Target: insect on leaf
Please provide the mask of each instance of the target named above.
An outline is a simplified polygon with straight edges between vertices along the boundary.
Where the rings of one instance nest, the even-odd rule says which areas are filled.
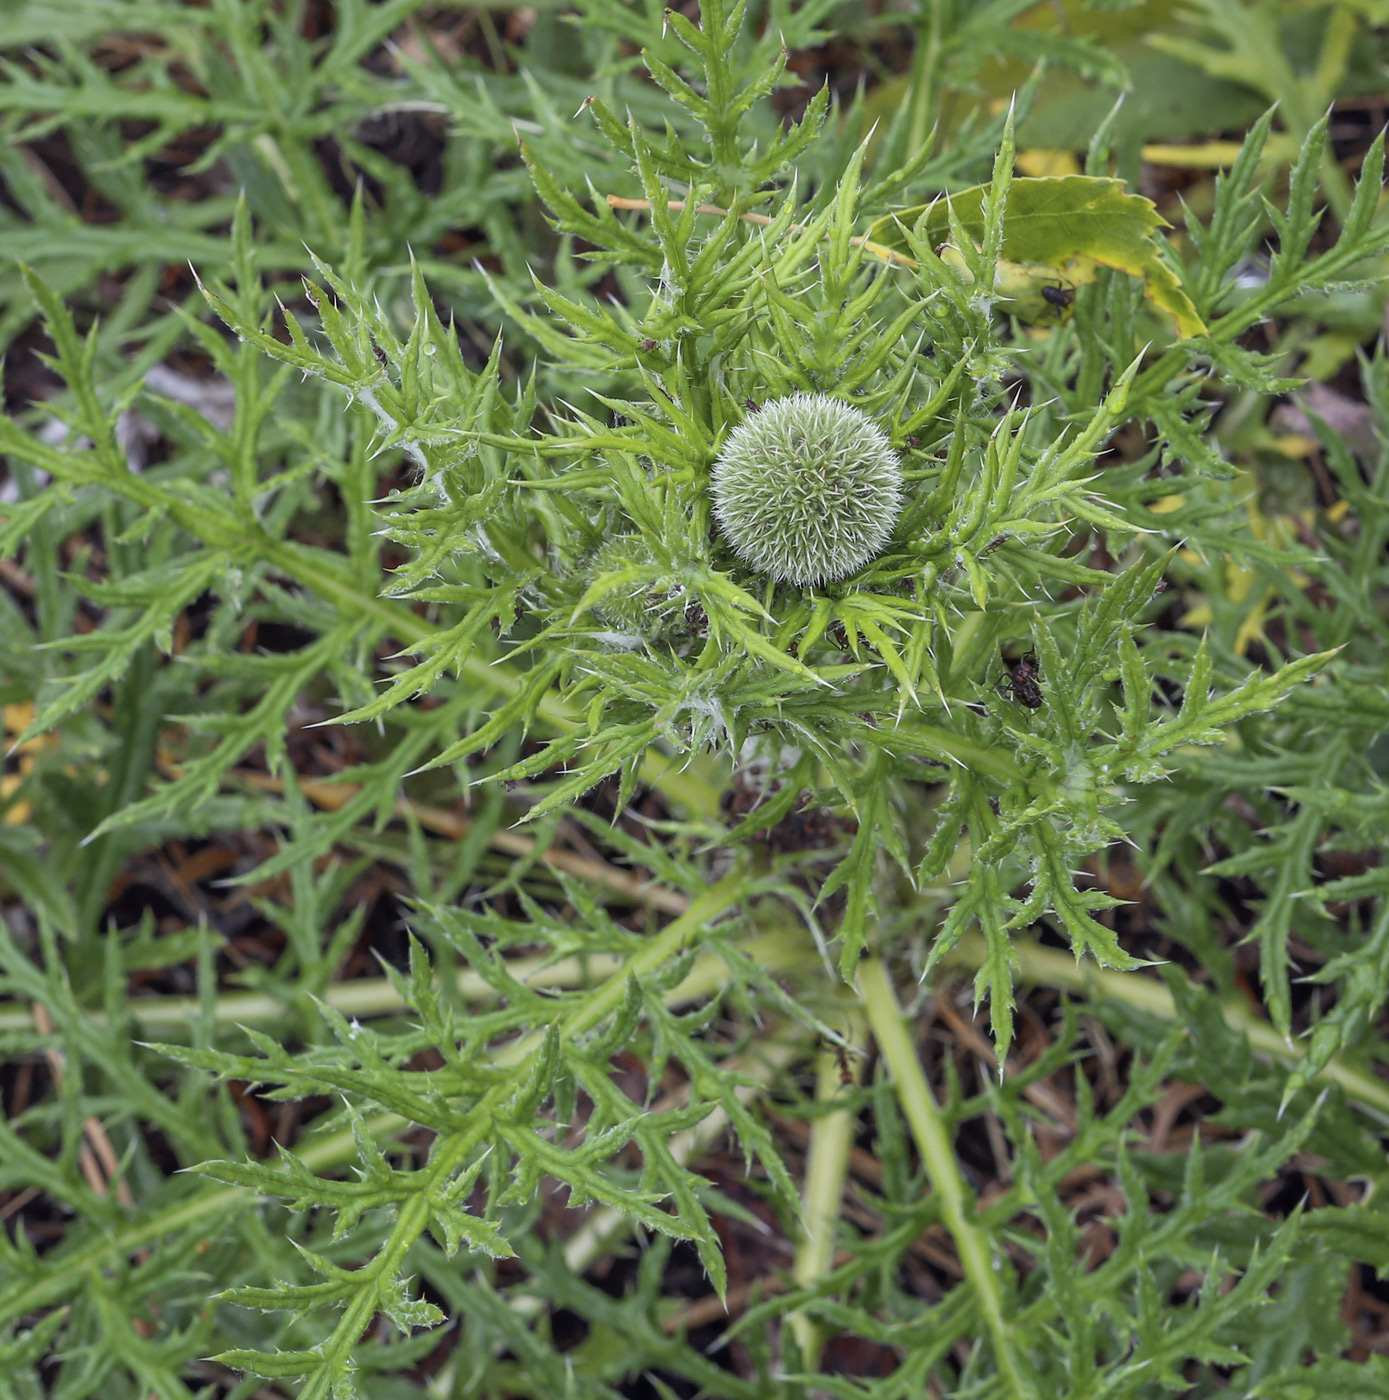
[[[1202,335],[1206,327],[1162,254],[1159,233],[1167,224],[1148,199],[1129,193],[1118,179],[1070,175],[1013,179],[1008,190],[997,285],[1013,302],[1021,320],[1056,320],[1060,302],[1076,286],[1093,281],[1103,266],[1143,279],[1146,298],[1171,317],[1180,336]],[[924,218],[923,236],[934,247],[951,237],[950,211],[963,231],[979,242],[984,232],[983,201],[989,187],[978,186],[932,204],[898,211],[870,225],[864,243],[869,252],[907,262],[907,231]]]

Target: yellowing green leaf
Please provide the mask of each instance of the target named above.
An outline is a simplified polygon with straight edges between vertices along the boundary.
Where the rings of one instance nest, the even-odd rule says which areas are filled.
[[[1016,303],[1012,308],[1024,321],[1057,321],[1065,308],[1042,293],[1049,285],[1065,296],[1071,288],[1094,280],[1100,267],[1109,267],[1142,279],[1146,297],[1171,317],[1182,337],[1202,334],[1207,329],[1161,253],[1160,230],[1168,225],[1149,199],[1129,193],[1118,179],[1069,175],[1064,177],[1014,178],[1009,188],[1004,219],[1002,256],[996,290]],[[929,205],[903,210],[874,222],[864,240],[869,251],[908,263],[906,232],[924,218],[923,235],[935,247],[952,236],[945,197]],[[948,197],[958,220],[970,236],[982,242],[985,187],[979,186]]]

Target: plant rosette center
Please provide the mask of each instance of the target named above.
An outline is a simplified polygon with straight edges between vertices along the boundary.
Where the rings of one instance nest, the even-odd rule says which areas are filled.
[[[810,586],[847,577],[880,554],[887,545],[901,508],[902,478],[900,462],[885,433],[862,410],[823,393],[800,393],[772,402],[752,414],[729,433],[712,471],[715,520],[737,558],[750,568],[781,582]]]

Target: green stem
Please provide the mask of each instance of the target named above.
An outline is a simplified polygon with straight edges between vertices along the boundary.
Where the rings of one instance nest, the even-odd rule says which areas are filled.
[[[1315,73],[1308,83],[1310,101],[1323,110],[1334,101],[1344,79],[1353,44],[1359,30],[1359,20],[1349,5],[1341,4],[1335,6],[1328,20]],[[1329,146],[1323,156],[1321,170],[1322,188],[1338,222],[1343,224],[1353,201],[1353,189],[1350,181]]]
[[[123,739],[112,761],[105,790],[97,793],[97,821],[138,799],[154,760],[160,723],[163,719],[162,697],[154,688],[154,646],[148,641],[137,652],[125,677],[117,688],[117,730]],[[100,836],[86,854],[78,874],[79,905],[77,927],[81,939],[94,937],[117,874],[128,853],[120,832]]]
[[[508,961],[508,971],[519,983],[534,988],[570,988],[586,985],[595,979],[616,976],[625,964],[618,954],[591,953],[553,961],[544,956]],[[386,978],[354,980],[330,985],[320,994],[321,1000],[346,1016],[360,1019],[399,1014],[408,1009],[396,985]],[[125,1010],[131,1022],[143,1031],[167,1032],[200,1023],[205,1015],[202,1001],[196,997],[150,996],[128,1001]],[[220,1026],[283,1022],[294,1001],[269,993],[250,992],[221,995],[212,1002],[211,1020]],[[739,943],[745,953],[764,968],[791,969],[805,958],[804,939],[792,929],[776,929]],[[689,973],[669,994],[672,1004],[685,1004],[711,994],[723,985],[727,973],[721,958],[702,952]],[[495,997],[496,987],[470,970],[457,973],[454,986],[461,1001],[477,1005]],[[30,1006],[0,1002],[0,1035],[34,1029],[34,1018]],[[83,1009],[82,1015],[91,1028],[102,1029],[109,1023],[103,1011]]]
[[[1100,968],[1090,959],[1078,963],[1070,953],[1046,948],[1028,940],[1015,940],[1013,948],[1019,979],[1033,984],[1068,989],[1095,999],[1115,1001],[1170,1023],[1179,1021],[1179,1010],[1168,988],[1154,978]],[[1225,1024],[1246,1036],[1256,1054],[1293,1066],[1303,1057],[1296,1044],[1290,1043],[1268,1022],[1258,1017],[1245,1001],[1223,998],[1218,1004]],[[1313,1080],[1339,1084],[1351,1100],[1389,1119],[1389,1084],[1335,1056]],[[984,941],[976,934],[967,936],[944,958],[947,964],[976,970],[985,957]]]
[[[974,1201],[959,1171],[947,1128],[923,1071],[882,960],[870,957],[859,965],[858,987],[874,1037],[887,1065],[901,1108],[911,1129],[930,1182],[940,1200],[942,1217],[954,1240],[964,1272],[992,1339],[998,1366],[1012,1397],[1031,1397],[1032,1391],[1024,1382],[1005,1317],[999,1279],[986,1235],[973,1220]]]
[[[414,1193],[399,1206],[398,1219],[380,1250],[362,1272],[371,1279],[348,1301],[331,1335],[317,1349],[333,1369],[349,1370],[351,1355],[379,1307],[381,1287],[403,1269],[405,1256],[428,1225],[431,1197],[462,1167],[487,1136],[514,1087],[514,1079],[495,1084],[472,1108],[467,1127],[436,1143]],[[300,1394],[302,1400],[316,1400],[331,1387],[336,1391],[331,1369],[320,1367],[310,1377]]]
[[[750,1105],[758,1094],[768,1092],[776,1079],[797,1062],[806,1050],[808,1037],[797,1034],[801,1027],[789,1027],[786,1039],[771,1039],[751,1048],[726,1066],[741,1077],[732,1094],[743,1107]],[[571,1272],[580,1276],[597,1262],[616,1240],[634,1229],[632,1218],[609,1206],[594,1209],[563,1245],[563,1256]],[[668,1139],[667,1150],[674,1161],[684,1166],[718,1142],[731,1126],[728,1110],[720,1105],[693,1127]],[[525,1317],[536,1316],[547,1302],[540,1293],[516,1291],[508,1300],[514,1311]],[[452,1391],[436,1384],[432,1393],[452,1395]],[[799,941],[800,957],[805,957],[804,938]]]
[[[318,551],[290,542],[258,539],[255,554],[349,616],[363,616],[389,632],[399,644],[412,645],[422,641],[438,629],[405,606],[357,587],[350,578],[325,564]],[[642,780],[685,808],[693,816],[711,816],[717,811],[717,796],[710,782],[677,766],[678,760],[649,748],[642,760]],[[510,698],[521,688],[522,678],[508,668],[500,667],[473,653],[463,661],[458,674],[472,685]],[[536,707],[536,718],[563,733],[581,727],[582,716],[555,696],[545,695]]]
[[[90,1272],[135,1252],[180,1229],[204,1226],[210,1239],[216,1233],[211,1222],[223,1212],[245,1208],[253,1193],[241,1187],[229,1186],[213,1190],[103,1235],[59,1258],[51,1254],[44,1260],[45,1275],[11,1284],[0,1297],[0,1323],[55,1304],[84,1283]],[[704,928],[739,900],[746,884],[746,872],[736,867],[624,964],[573,1013],[561,1030],[565,1039],[592,1029],[621,1003],[629,976],[641,976],[673,957]],[[296,1149],[297,1159],[315,1173],[335,1169],[352,1160],[357,1150],[350,1129],[326,1134]],[[487,1110],[497,1092],[510,1093],[516,1080],[513,1074],[474,1107],[467,1127],[438,1142],[430,1161],[453,1160],[460,1143],[475,1139],[479,1122],[485,1127],[491,1122]],[[668,996],[706,995],[726,979],[726,967],[713,957],[696,963],[695,971]],[[537,1031],[504,1047],[494,1058],[496,1066],[516,1068],[518,1076],[544,1036]],[[379,1114],[367,1119],[366,1128],[376,1140],[385,1140],[412,1126],[397,1114]],[[403,1210],[386,1246],[391,1248],[407,1225],[417,1239],[416,1216]],[[804,940],[797,939],[799,956],[804,957]]]
[[[251,1194],[241,1187],[220,1187],[130,1223],[68,1253],[58,1249],[43,1260],[44,1276],[7,1289],[0,1299],[0,1324],[60,1302],[97,1270],[181,1230],[201,1227],[212,1239],[217,1215],[244,1208]],[[1013,944],[1020,980],[1118,1002],[1174,1024],[1179,1013],[1167,987],[1149,977],[1100,969],[1090,962],[1078,964],[1070,954],[1020,939]],[[1358,1105],[1389,1119],[1389,1085],[1335,1056],[1315,1080],[1339,1084]],[[1257,1054],[1286,1064],[1296,1063],[1300,1054],[1244,1004],[1226,1000],[1219,1005],[1226,1024],[1246,1034]],[[610,973],[609,1004],[621,997],[620,964],[606,955],[590,955],[528,973],[532,985],[577,985],[594,972]],[[327,988],[325,999],[347,1014],[396,1014],[405,1008],[388,983],[374,980],[354,992],[355,983]],[[767,970],[789,969],[804,964],[805,944],[800,930],[781,927],[744,944],[744,950]],[[325,1173],[351,1161],[356,1149],[349,1130],[321,1135],[295,1153],[309,1169]],[[687,977],[667,995],[671,1005],[698,1001],[723,985],[728,972],[720,959],[702,954]],[[230,1023],[284,1018],[283,1001],[253,994],[219,998],[215,1004],[216,1019]],[[172,997],[144,999],[129,1008],[137,1022],[154,1026],[184,1023],[201,1009],[196,1002]],[[973,971],[984,958],[983,939],[970,934],[945,957],[948,965]],[[0,1033],[32,1028],[32,1012],[11,1004],[0,1008]],[[397,1115],[379,1114],[366,1121],[375,1139],[386,1140],[410,1126]],[[459,992],[469,1001],[491,995],[496,990],[466,971],[458,976]],[[898,1020],[899,1043],[906,1043],[905,1071],[888,1061],[897,1082],[921,1073]],[[665,953],[693,932],[686,915],[674,944],[662,942]],[[93,1011],[86,1016],[94,1025],[105,1018]],[[873,1024],[881,1047],[885,1038]],[[927,1087],[928,1119],[933,1116]]]
[[[810,1287],[832,1269],[835,1235],[842,1208],[845,1183],[859,1116],[859,1105],[837,1107],[814,1120],[811,1129],[805,1181],[802,1194],[802,1230],[791,1274],[798,1287]],[[845,1039],[849,1052],[842,1063],[833,1049],[823,1048],[818,1058],[816,1097],[818,1104],[835,1103],[846,1089],[857,1084],[860,1062],[854,1052],[864,1049],[868,1030],[857,1008],[849,1013],[850,1025]],[[797,1308],[787,1319],[800,1352],[800,1370],[817,1370],[823,1338],[820,1327],[806,1311]]]
[[[926,0],[926,34],[919,33],[910,79],[909,99],[911,104],[909,151],[916,152],[927,140],[934,122],[937,96],[939,88],[939,66],[942,48],[941,27],[941,8],[946,0]]]
[[[659,932],[629,961],[621,974],[610,978],[578,1008],[562,1029],[563,1038],[568,1039],[593,1029],[616,1010],[624,997],[628,980],[656,970],[683,952],[694,937],[740,900],[748,883],[747,871],[741,861],[732,871],[691,904],[689,909]],[[518,1056],[528,1056],[543,1038],[541,1031],[508,1045],[497,1057],[499,1064],[514,1062]]]
[[[517,1073],[494,1085],[469,1111],[464,1127],[436,1141],[416,1191],[399,1207],[399,1215],[385,1243],[366,1270],[378,1281],[393,1278],[403,1267],[405,1256],[428,1224],[430,1196],[464,1166],[495,1125],[497,1116],[545,1038],[545,1031],[535,1030],[502,1048],[494,1057],[494,1065],[514,1068]],[[740,899],[746,883],[746,873],[740,865],[693,903],[688,910],[647,943],[622,971],[608,979],[568,1015],[560,1028],[561,1040],[569,1040],[597,1027],[620,1006],[629,980],[659,967],[678,954],[694,936]],[[344,1365],[378,1307],[378,1289],[367,1285],[349,1302],[331,1336],[320,1346],[325,1359]],[[304,1396],[317,1397],[329,1383],[329,1371],[317,1370],[303,1391]]]

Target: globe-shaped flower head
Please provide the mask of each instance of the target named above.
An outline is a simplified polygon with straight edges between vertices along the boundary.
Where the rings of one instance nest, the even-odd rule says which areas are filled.
[[[730,433],[712,471],[712,488],[717,522],[739,560],[753,569],[790,584],[816,584],[845,577],[882,552],[900,511],[902,479],[899,460],[884,433],[858,408],[822,393],[800,393],[772,402],[752,414]]]

